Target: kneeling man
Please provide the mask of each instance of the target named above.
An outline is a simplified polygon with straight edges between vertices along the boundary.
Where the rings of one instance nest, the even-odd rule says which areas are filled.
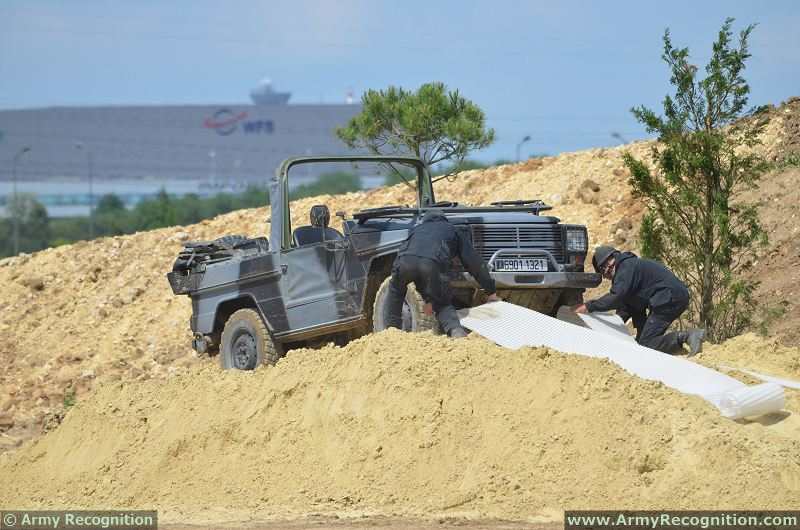
[[[687,309],[689,301],[689,292],[685,284],[674,275],[667,267],[656,261],[640,258],[629,252],[621,252],[610,246],[599,246],[595,251],[593,263],[595,270],[612,281],[611,292],[597,299],[575,307],[576,313],[584,313],[616,309],[625,322],[631,317],[637,332],[636,341],[642,345],[666,353],[673,354],[682,350],[682,344],[688,344],[690,357],[701,351],[705,333],[702,329],[665,333],[671,324]]]

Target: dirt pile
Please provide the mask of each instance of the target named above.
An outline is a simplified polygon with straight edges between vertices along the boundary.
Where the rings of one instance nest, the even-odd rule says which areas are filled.
[[[98,384],[158,378],[206,362],[197,358],[189,347],[190,300],[172,294],[164,277],[185,240],[211,239],[235,232],[252,236],[268,234],[268,207],[235,212],[191,226],[165,229],[71,245],[0,261],[0,361],[4,368],[0,373],[0,451],[18,446],[21,441],[37,433],[63,410],[64,404],[83,399],[89,389]],[[627,151],[643,159],[652,145],[647,141],[624,146],[563,154],[522,163],[466,172],[453,179],[437,182],[437,197],[469,204],[484,204],[501,199],[540,198],[555,206],[553,213],[566,222],[587,224],[592,245],[611,243],[636,250],[638,225],[643,210],[641,202],[631,196],[621,155]],[[791,166],[765,179],[765,222],[774,237],[773,244],[758,257],[762,266],[752,273],[764,279],[763,298],[774,301],[766,315],[769,328],[792,340],[799,340],[800,305],[795,302],[800,291],[800,250],[797,246],[797,224],[790,221],[798,203],[797,169]],[[372,206],[414,203],[414,192],[402,185],[332,197],[319,197],[292,202],[293,223],[305,225],[311,205],[326,203],[332,212],[343,210],[349,212]],[[765,135],[765,150],[772,159],[784,160],[797,148],[800,99],[771,110],[773,118]]]
[[[340,347],[294,351],[277,365],[251,373],[223,372],[207,364],[161,381],[107,384],[72,408],[60,428],[17,452],[0,456],[0,471],[6,485],[0,492],[1,505],[28,507],[157,507],[165,520],[182,522],[291,517],[321,512],[347,516],[390,514],[427,517],[439,515],[554,520],[566,508],[685,508],[774,509],[795,506],[800,496],[800,435],[797,412],[772,422],[741,424],[723,419],[706,401],[630,376],[608,362],[538,349],[505,350],[474,336],[457,343],[428,333],[411,335],[391,330]]]

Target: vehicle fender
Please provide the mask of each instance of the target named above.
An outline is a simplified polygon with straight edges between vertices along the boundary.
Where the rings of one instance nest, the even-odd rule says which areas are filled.
[[[216,304],[213,311],[203,312],[195,312],[198,316],[197,319],[195,332],[203,334],[221,333],[222,329],[230,315],[239,309],[248,308],[256,310],[259,314],[270,332],[273,332],[273,327],[251,293],[229,293],[217,299]]]

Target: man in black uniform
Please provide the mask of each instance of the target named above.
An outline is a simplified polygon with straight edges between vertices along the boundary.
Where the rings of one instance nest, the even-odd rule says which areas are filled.
[[[393,267],[388,297],[387,326],[402,329],[402,307],[407,291],[408,284],[413,282],[426,303],[431,304],[443,331],[450,337],[458,338],[466,336],[466,332],[461,326],[454,307],[446,275],[449,270],[452,259],[458,256],[465,267],[488,295],[488,301],[500,300],[495,293],[495,284],[489,273],[486,265],[474,249],[467,235],[453,226],[441,212],[431,211],[424,215],[420,222],[410,232],[409,237],[400,249]]]
[[[700,352],[705,334],[704,330],[696,329],[685,331],[665,333],[669,326],[688,308],[689,292],[685,284],[660,262],[639,258],[633,253],[620,251],[608,246],[599,246],[595,251],[593,261],[594,269],[612,282],[611,291],[600,298],[575,307],[576,312],[583,313],[615,309],[625,322],[631,317],[637,332],[636,341],[641,345],[667,353],[675,353],[681,350],[683,344],[688,344],[690,356]]]

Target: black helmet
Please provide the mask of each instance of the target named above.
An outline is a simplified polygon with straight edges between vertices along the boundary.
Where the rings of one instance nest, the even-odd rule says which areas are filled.
[[[328,207],[324,205],[315,205],[311,207],[310,216],[310,221],[312,226],[317,227],[328,227],[330,220],[330,215]]]
[[[618,252],[614,247],[602,245],[595,248],[594,255],[592,261],[593,266],[596,272],[602,272],[603,266],[608,259]]]

